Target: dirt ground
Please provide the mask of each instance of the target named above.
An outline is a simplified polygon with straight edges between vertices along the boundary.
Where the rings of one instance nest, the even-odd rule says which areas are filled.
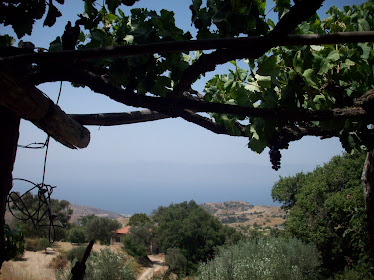
[[[3,264],[3,266],[1,270],[0,279],[5,280],[19,280],[23,279],[32,280],[36,279],[45,280],[55,280],[55,274],[53,269],[48,267],[48,265],[51,261],[58,253],[56,252],[51,252],[47,254],[41,251],[35,252],[26,251],[24,254],[23,259],[19,261],[9,261]]]
[[[49,265],[53,258],[57,256],[62,251],[68,251],[77,245],[65,242],[56,242],[53,247],[48,249],[48,253],[41,251],[36,252],[26,251],[25,252],[22,260],[5,262],[2,267],[0,274],[0,280],[56,280],[54,269],[49,267]],[[153,264],[148,267],[142,268],[137,279],[140,280],[145,280],[150,278],[154,275],[162,275],[169,268],[163,264],[165,260],[163,254],[153,256],[149,256],[149,257]],[[98,244],[94,244],[93,251],[98,251],[106,247],[106,246]],[[121,250],[121,244],[118,244],[109,246],[113,250]]]
[[[54,269],[49,267],[51,260],[55,257],[62,251],[68,251],[74,247],[75,245],[65,242],[56,242],[53,246],[53,248],[47,249],[48,253],[41,251],[36,252],[26,251],[25,252],[22,260],[16,261],[9,261],[4,263],[1,270],[0,276],[0,280],[56,280],[55,275]],[[93,245],[93,251],[97,251],[107,246],[98,244]],[[121,246],[117,245],[111,245],[110,247],[114,250],[120,250]]]

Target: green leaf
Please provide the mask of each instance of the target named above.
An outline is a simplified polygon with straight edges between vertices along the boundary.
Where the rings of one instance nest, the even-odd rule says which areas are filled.
[[[171,79],[168,77],[162,76],[158,76],[160,77],[157,77],[155,84],[150,92],[156,95],[165,97],[167,93],[168,92],[170,91],[171,83]]]
[[[110,13],[114,14],[117,8],[121,3],[121,0],[105,0],[105,2],[107,5],[110,12]]]
[[[252,92],[261,92],[261,90],[257,82],[250,82],[245,85],[245,89]]]
[[[48,26],[50,27],[54,25],[57,17],[61,17],[62,15],[60,11],[52,4],[50,2],[48,12],[43,24],[43,26]]]
[[[334,62],[338,60],[339,60],[340,56],[338,52],[335,50],[333,50],[333,52],[332,50],[326,58],[328,61],[332,61]]]
[[[359,31],[371,31],[369,23],[364,19],[362,18],[360,19],[358,19],[359,29]]]
[[[238,66],[237,71],[238,77],[240,81],[245,81],[249,71],[245,69],[239,68]]]
[[[367,60],[369,57],[370,51],[371,51],[370,47],[363,43],[359,43],[357,44],[362,50],[362,55],[360,57],[363,59]]]
[[[239,87],[235,87],[235,88],[231,90],[231,97],[235,99],[236,103],[241,106],[250,106],[252,103],[253,102],[250,97],[251,94],[252,93],[241,86]]]
[[[99,29],[95,29],[91,31],[91,38],[94,42],[95,41],[102,43],[104,42],[106,35],[106,34],[103,30]]]
[[[316,74],[315,74],[313,69],[308,69],[304,71],[303,76],[305,80],[305,83],[309,86],[318,89],[317,84],[316,82],[317,78]]]
[[[252,137],[249,142],[248,145],[249,148],[253,151],[259,154],[261,154],[266,147],[266,142],[265,142],[260,139],[254,138]]]
[[[345,63],[347,66],[354,66],[355,64],[355,62],[351,61],[353,60],[347,59],[346,58]]]
[[[128,44],[132,44],[134,40],[134,36],[132,35],[126,35],[124,39]]]
[[[235,60],[231,60],[233,61],[228,61],[235,66],[237,66],[237,64]]]
[[[266,142],[262,139],[260,137],[256,130],[255,126],[256,124],[252,125],[250,125],[250,130],[249,134],[251,135],[250,140],[248,144],[248,147],[253,151],[259,154],[263,152],[263,151],[266,147]]]
[[[257,81],[258,85],[264,88],[270,88],[271,86],[271,76],[261,76],[257,74],[256,73],[255,77]]]
[[[59,37],[58,36],[55,40],[50,43],[49,51],[52,52],[57,51],[61,51],[63,50],[61,38]]]
[[[315,51],[320,51],[324,49],[324,47],[323,46],[315,45],[311,45],[310,48]]]
[[[236,136],[240,136],[241,134],[240,130],[239,130],[235,124],[235,120],[229,119],[228,120],[224,120],[224,125],[229,135]]]
[[[258,64],[258,67],[257,74],[264,76],[272,75],[277,67],[277,63],[278,59],[276,55],[273,55],[269,57],[265,59],[265,60]]]
[[[233,78],[229,78],[224,84],[224,89],[227,90],[231,89],[232,85],[233,87],[234,80]]]
[[[83,43],[84,42],[86,38],[84,32],[82,32],[84,31],[80,32],[78,39],[79,41]]]
[[[0,38],[0,46],[10,46],[14,44],[16,40],[12,37],[8,35],[1,35]]]

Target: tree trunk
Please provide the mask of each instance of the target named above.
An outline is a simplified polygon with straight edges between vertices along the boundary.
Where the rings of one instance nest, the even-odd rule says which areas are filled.
[[[19,134],[19,130],[20,118],[14,115],[3,107],[0,107],[0,122],[2,130],[0,134],[0,269],[2,264],[6,259],[5,244],[4,234],[5,216],[7,196],[12,188],[12,173],[15,160],[18,140]]]
[[[374,260],[374,215],[374,150],[367,153],[367,155],[363,170],[362,179],[364,187],[365,203],[368,221],[368,229],[369,233],[368,240],[369,251],[372,263]]]

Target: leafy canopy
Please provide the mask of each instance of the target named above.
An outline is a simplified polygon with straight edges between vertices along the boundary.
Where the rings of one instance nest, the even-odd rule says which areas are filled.
[[[292,6],[290,0],[274,0],[274,12],[278,14],[279,21],[275,23],[265,15],[266,1],[258,0],[227,1],[209,0],[193,0],[190,5],[191,23],[197,30],[197,40],[220,38],[258,36],[267,39],[271,43],[261,43],[259,39],[255,45],[243,47],[230,45],[212,52],[197,51],[194,55],[187,50],[174,51],[169,43],[164,45],[171,51],[149,52],[144,55],[113,56],[75,62],[61,62],[59,71],[47,63],[35,63],[30,66],[31,72],[22,73],[37,84],[50,81],[67,80],[78,86],[88,86],[93,90],[128,105],[149,108],[173,117],[178,116],[218,133],[247,137],[249,141],[248,147],[259,154],[269,147],[273,169],[280,169],[280,149],[288,148],[289,142],[298,140],[307,135],[327,137],[338,137],[346,151],[373,149],[373,131],[367,127],[371,122],[369,115],[374,78],[373,63],[374,56],[373,43],[344,43],[344,39],[337,44],[290,46],[283,41],[289,33],[303,35],[314,34],[323,35],[350,31],[357,32],[374,30],[374,6],[372,0],[359,6],[345,7],[343,11],[333,6],[328,11],[327,18],[322,20],[314,13],[323,1],[298,1]],[[49,51],[70,50],[85,50],[100,47],[132,46],[188,40],[192,38],[191,33],[176,26],[173,12],[163,9],[159,12],[139,8],[126,12],[121,5],[132,5],[135,1],[106,0],[102,1],[84,1],[84,8],[75,24],[67,23],[64,33],[51,42]],[[0,23],[12,26],[18,37],[31,33],[33,23],[47,13],[44,24],[51,27],[60,14],[53,1],[49,1],[47,12],[45,1],[34,0],[27,4],[22,1],[3,2],[0,7]],[[227,74],[216,75],[206,83],[203,94],[192,89],[191,85],[205,73],[226,62],[231,62],[232,66]],[[212,112],[209,119],[197,114],[194,110],[186,111],[192,105],[204,105],[204,112]],[[225,114],[229,107],[213,107],[217,103],[236,106],[237,110]],[[7,45],[12,44],[12,38],[6,35],[1,37],[1,43]],[[333,118],[326,117],[326,112],[335,113]],[[254,110],[236,114],[244,108]],[[64,4],[64,0],[58,0],[58,4]],[[18,12],[28,10],[25,15]],[[20,13],[24,20],[19,20]]]
[[[63,227],[66,227],[73,212],[69,202],[65,200],[50,199],[50,209],[47,209],[46,205],[41,203],[37,194],[26,193],[22,198],[23,203],[16,197],[12,194],[17,204],[11,204],[11,210],[15,217],[11,222],[12,228],[19,228],[19,230],[23,232],[24,236],[32,238],[47,237],[51,234],[50,238],[53,239],[53,234],[55,234],[55,239],[60,240],[65,237],[65,231]],[[52,213],[57,218],[53,221],[56,226],[50,229],[50,223],[48,213],[51,209]],[[39,224],[33,224],[35,223],[24,214],[28,212],[35,219],[39,218],[41,220]],[[52,231],[55,230],[55,233]]]
[[[221,249],[214,259],[205,263],[200,263],[198,271],[198,279],[204,280],[213,279],[253,280],[278,279],[282,280],[291,279],[320,279],[320,256],[318,251],[314,245],[306,244],[295,238],[284,239],[284,238],[265,237],[258,239],[250,239],[244,240],[234,245]]]
[[[353,156],[345,154],[341,156],[333,157],[330,162],[321,167],[317,167],[314,171],[306,174],[300,173],[294,176],[282,178],[274,185],[272,192],[273,199],[282,203],[288,210],[289,215],[285,227],[286,232],[306,242],[314,243],[322,254],[323,264],[327,274],[343,271],[345,266],[352,268],[359,264],[364,265],[368,257],[366,245],[367,227],[361,178],[362,170],[365,158],[362,154]],[[364,266],[359,268],[363,273],[366,271]]]
[[[202,261],[205,261],[213,257],[215,248],[233,240],[238,241],[242,236],[233,229],[222,225],[218,220],[193,201],[176,204],[172,204],[167,207],[160,207],[153,213],[152,217],[158,226],[155,229],[155,237],[159,247],[162,252],[166,253],[168,249],[174,248],[178,248],[180,252],[187,260],[187,271],[191,272],[195,269],[197,264]]]
[[[111,219],[106,217],[94,217],[87,222],[85,226],[86,235],[88,240],[95,240],[99,241],[103,244],[110,244],[110,240],[112,236],[112,232],[120,228],[121,224],[116,220]]]

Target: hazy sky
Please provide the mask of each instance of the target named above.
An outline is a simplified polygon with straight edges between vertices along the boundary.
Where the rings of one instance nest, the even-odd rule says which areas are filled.
[[[277,172],[272,170],[267,149],[260,156],[252,152],[247,148],[248,139],[218,135],[178,118],[145,123],[110,127],[88,127],[91,133],[91,141],[87,149],[71,150],[52,140],[49,147],[46,175],[46,183],[56,186],[53,198],[66,199],[73,203],[93,206],[125,214],[140,212],[149,213],[159,206],[193,199],[199,203],[233,200],[247,201],[252,204],[273,204],[270,194],[273,185],[280,175],[285,176],[304,171],[309,171],[326,162],[333,156],[343,152],[338,140],[319,140],[318,138],[308,137],[296,143],[291,143],[289,149],[282,152],[282,168]],[[136,110],[115,102],[106,97],[81,88],[77,89],[64,82],[59,106],[67,113],[121,112]],[[77,14],[82,12],[81,1],[66,0],[62,11],[63,15],[52,28],[42,28],[42,22],[37,22],[32,36],[23,38],[24,41],[32,41],[39,47],[48,47],[49,43],[62,34],[67,20],[75,20]],[[14,176],[41,183],[44,157],[45,150],[32,150],[19,148],[15,165]],[[185,30],[190,28],[190,1],[161,1],[141,0],[136,6],[159,10],[163,8],[175,11],[177,25]],[[46,134],[25,120],[21,122],[19,145],[45,141]],[[55,101],[59,88],[57,84],[44,84],[39,88]],[[331,5],[341,6],[361,3],[365,1],[325,1],[324,10]],[[16,184],[14,190],[22,192],[29,186]],[[216,72],[208,74],[208,78],[217,73],[225,73],[224,67],[219,67]],[[202,93],[203,81],[193,86]],[[11,29],[0,26],[0,33],[7,33]],[[126,14],[130,8],[122,7]]]

